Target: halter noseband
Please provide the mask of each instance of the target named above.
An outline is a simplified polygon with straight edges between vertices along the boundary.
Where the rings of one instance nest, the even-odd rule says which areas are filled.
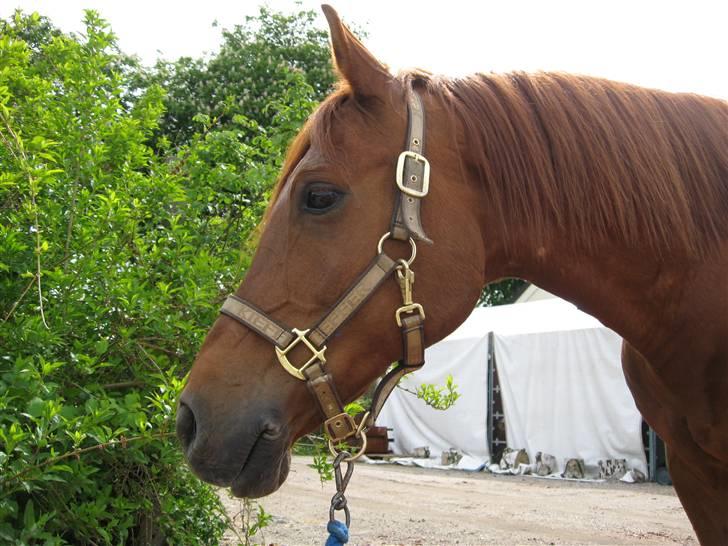
[[[352,460],[366,451],[366,432],[373,424],[385,401],[401,377],[424,366],[424,309],[412,300],[414,273],[410,267],[416,256],[416,239],[430,242],[421,225],[420,210],[421,200],[428,194],[430,169],[429,161],[424,157],[425,115],[421,98],[414,89],[407,94],[408,124],[406,150],[399,155],[396,171],[397,194],[390,229],[379,241],[375,258],[359,277],[317,324],[304,330],[284,326],[250,303],[234,295],[228,296],[220,311],[256,332],[275,346],[275,353],[281,366],[295,378],[305,381],[325,418],[324,427],[330,439],[329,446],[335,455],[335,444],[353,437],[361,440],[361,448]],[[325,343],[369,298],[388,276],[395,274],[401,290],[403,303],[395,312],[395,321],[400,328],[403,345],[403,357],[382,379],[375,390],[370,410],[355,419],[346,413],[330,373],[326,371]],[[412,251],[409,260],[391,258],[383,250],[383,242],[389,238],[400,241],[409,241]],[[288,354],[300,343],[312,354],[303,364],[297,366],[290,362]]]

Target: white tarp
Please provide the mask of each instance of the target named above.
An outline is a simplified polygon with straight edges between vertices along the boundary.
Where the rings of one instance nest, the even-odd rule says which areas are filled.
[[[494,332],[494,347],[504,406],[508,444],[514,448],[526,448],[532,461],[537,451],[553,454],[562,465],[567,458],[582,458],[587,465],[595,465],[599,459],[627,459],[627,467],[647,472],[641,434],[641,419],[626,385],[621,371],[619,337],[596,320],[563,300],[553,299],[513,305],[476,309],[463,325],[445,339],[426,350],[427,365],[402,381],[404,386],[413,391],[422,383],[444,384],[448,374],[452,374],[461,396],[453,407],[443,413],[428,407],[412,395],[397,388],[383,408],[377,424],[393,428],[394,453],[408,454],[418,447],[429,446],[433,457],[439,458],[442,451],[455,448],[468,455],[485,460],[488,456],[487,435],[487,368],[488,332]]]
[[[420,370],[405,377],[400,383],[401,387],[414,391],[423,383],[431,383],[443,386],[449,373],[454,377],[460,397],[452,408],[446,411],[438,411],[426,405],[415,396],[396,388],[383,408],[377,421],[378,425],[391,427],[394,431],[393,452],[400,454],[410,454],[418,447],[428,446],[432,457],[439,459],[442,452],[455,447],[462,452],[486,462],[489,454],[486,436],[487,404],[487,336],[467,336],[459,337],[452,335],[447,339],[425,350],[428,364]]]
[[[495,334],[495,350],[506,420],[506,436],[510,446],[526,449],[532,461],[537,451],[554,455],[561,466],[569,458],[583,459],[587,465],[595,465],[599,459],[626,459],[626,466],[647,473],[641,433],[641,417],[627,388],[620,364],[621,339],[611,330],[602,327],[587,329],[504,336]]]

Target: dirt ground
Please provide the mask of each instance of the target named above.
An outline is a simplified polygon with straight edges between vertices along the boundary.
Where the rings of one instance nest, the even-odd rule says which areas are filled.
[[[559,481],[517,476],[498,476],[482,472],[444,471],[388,465],[370,465],[358,463],[347,492],[352,519],[350,545],[400,545],[481,544],[630,545],[699,544],[672,487],[649,484],[591,483]],[[307,466],[312,460],[308,457],[294,457],[289,479],[277,493],[258,501],[273,517],[271,524],[252,540],[256,543],[282,545],[321,544],[325,541],[330,499],[335,490],[332,482],[321,486],[316,472]],[[231,498],[228,493],[221,493],[231,516],[238,514],[243,506],[240,500]],[[238,540],[229,532],[225,545],[237,544]]]

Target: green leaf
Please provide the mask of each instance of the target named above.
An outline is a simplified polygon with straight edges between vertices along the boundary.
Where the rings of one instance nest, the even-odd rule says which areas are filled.
[[[35,516],[34,504],[32,499],[29,499],[25,506],[23,517],[23,524],[26,529],[30,529],[34,526],[36,521]]]
[[[41,417],[45,410],[45,402],[41,399],[37,397],[31,399],[27,406],[27,414],[33,418],[37,419]]]
[[[96,342],[94,347],[95,349],[96,354],[100,356],[105,354],[107,352],[109,345],[108,340],[104,339],[101,339]]]

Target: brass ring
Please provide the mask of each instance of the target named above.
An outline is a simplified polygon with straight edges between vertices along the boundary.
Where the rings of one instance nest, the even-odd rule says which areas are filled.
[[[409,241],[411,248],[411,256],[407,261],[407,265],[411,265],[416,258],[417,250],[416,243],[412,237],[409,237],[408,241]],[[388,231],[381,237],[378,243],[377,248],[378,254],[381,254],[383,250],[383,245],[384,241],[391,237],[391,231]]]
[[[364,430],[367,426],[367,422],[369,418],[370,414],[370,411],[366,411],[368,412],[365,412],[355,433],[355,437],[358,437],[366,432]]]
[[[361,430],[360,436],[362,440],[362,445],[358,452],[350,457],[345,458],[342,462],[346,462],[348,463],[356,461],[359,458],[366,452],[367,444],[367,437],[365,432]],[[331,439],[329,439],[328,444],[329,449],[332,456],[337,457],[339,453],[333,443]]]

